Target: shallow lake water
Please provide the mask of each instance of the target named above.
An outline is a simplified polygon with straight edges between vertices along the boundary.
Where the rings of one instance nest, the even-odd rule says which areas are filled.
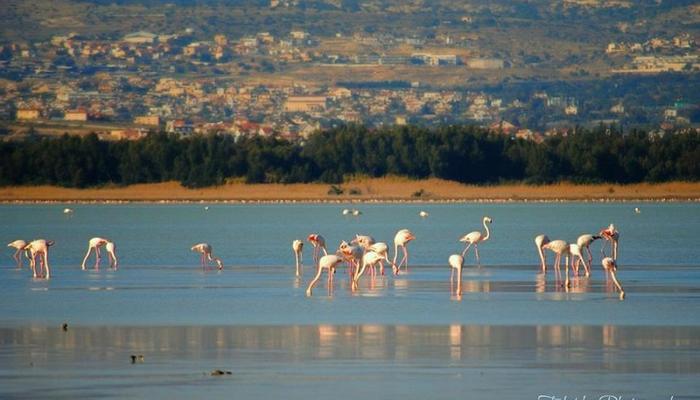
[[[689,203],[577,203],[465,204],[327,204],[251,205],[203,204],[165,205],[133,204],[109,205],[69,205],[75,212],[68,217],[61,212],[66,205],[0,205],[2,240],[45,238],[57,241],[50,253],[52,280],[32,279],[27,269],[15,270],[9,247],[0,263],[0,398],[84,397],[153,398],[233,397],[248,398],[356,398],[479,398],[536,399],[540,396],[596,399],[607,394],[626,399],[693,399],[700,393],[700,254],[700,205]],[[360,232],[390,244],[397,229],[410,228],[418,239],[409,244],[410,265],[408,274],[363,279],[357,292],[351,291],[345,268],[340,266],[331,289],[322,278],[310,298],[304,294],[312,274],[310,244],[304,245],[304,276],[295,279],[291,241],[314,232],[323,234],[330,248]],[[591,278],[575,277],[571,290],[563,290],[551,272],[539,274],[533,238],[538,233],[572,241],[580,234],[596,232],[613,221],[621,233],[618,275],[627,294],[622,302],[610,287],[600,266],[600,240],[592,246],[594,261]],[[483,215],[492,216],[491,239],[480,246],[481,268],[470,254],[464,269],[464,296],[451,296],[447,258],[463,249],[456,239],[471,230],[480,230]],[[104,236],[116,242],[121,267],[110,271],[104,260],[99,270],[80,270],[89,237]],[[191,245],[206,240],[225,264],[224,271],[202,271]],[[361,209],[360,217],[342,216],[343,208]],[[209,376],[212,369],[231,371],[231,375]],[[129,356],[143,354],[144,360],[132,364]],[[417,215],[422,209],[430,214],[426,219]]]

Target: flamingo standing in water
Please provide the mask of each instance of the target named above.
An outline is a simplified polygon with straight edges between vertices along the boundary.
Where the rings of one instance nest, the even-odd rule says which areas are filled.
[[[375,239],[371,236],[367,235],[362,235],[356,234],[356,236],[350,243],[352,244],[356,244],[360,246],[364,249],[366,250],[375,243]]]
[[[537,236],[534,239],[541,262],[541,267],[543,272],[546,272],[546,256],[542,246],[550,242],[550,240],[547,235],[541,234]]]
[[[50,269],[48,257],[49,249],[55,242],[51,240],[38,239],[29,243],[24,249],[30,253],[30,266],[33,272],[33,277],[37,278],[38,275],[36,269],[36,261],[37,257],[40,257],[40,265],[43,269],[44,275],[46,279],[50,279]]]
[[[326,255],[321,257],[318,263],[317,272],[314,278],[310,283],[306,291],[306,296],[312,296],[312,290],[315,285],[320,278],[324,269],[328,271],[328,287],[331,291],[333,282],[333,277],[335,273],[335,269],[338,264],[344,260],[336,255]]]
[[[590,249],[590,245],[596,240],[600,239],[601,236],[589,234],[583,234],[577,238],[576,244],[578,245],[582,253],[583,253],[585,249],[588,256],[588,264],[590,265],[592,262],[592,254]]]
[[[406,272],[408,272],[408,257],[407,244],[411,241],[415,239],[415,237],[411,231],[407,229],[400,229],[396,234],[394,240],[394,250],[395,250],[393,259],[392,264],[394,267],[394,273],[395,275],[399,273],[401,266],[405,263],[406,268]],[[403,256],[399,264],[396,264],[396,261],[399,247],[401,247],[403,251]]]
[[[98,269],[101,258],[100,248],[104,246],[108,254],[110,261],[110,267],[117,268],[118,260],[115,251],[115,247],[114,243],[107,239],[102,238],[98,237],[94,237],[89,240],[88,246],[88,250],[82,262],[81,267],[84,271],[86,268],[85,264],[91,253],[94,250],[96,256],[95,263],[95,269]]]
[[[612,278],[613,282],[619,291],[620,293],[620,299],[624,299],[625,293],[621,285],[616,276],[617,267],[617,263],[613,258],[609,257],[605,257],[602,261],[602,265],[606,272],[610,274]]]
[[[302,256],[303,242],[300,240],[294,240],[292,243],[292,249],[295,255],[296,271],[296,277],[300,276],[301,269],[302,265]]]
[[[320,251],[323,249],[324,255],[328,255],[325,242],[325,238],[319,234],[311,234],[307,236],[307,240],[311,243],[314,248],[312,256],[315,264],[319,262]]]
[[[209,265],[209,261],[215,261],[217,265],[219,270],[223,270],[223,264],[221,259],[212,255],[212,246],[207,243],[200,243],[191,247],[191,251],[197,252],[201,254],[201,261],[202,269],[206,269]]]
[[[339,246],[337,254],[343,258],[347,262],[349,267],[348,270],[349,278],[352,279],[359,269],[362,259],[364,251],[361,247],[357,246],[352,246],[343,240]]]
[[[454,254],[449,257],[448,261],[451,271],[450,280],[451,288],[453,284],[454,274],[457,270],[457,289],[455,294],[459,297],[462,293],[462,272],[464,261],[464,257],[459,254]]]
[[[570,287],[568,268],[570,252],[570,246],[566,241],[562,240],[554,240],[542,245],[542,249],[548,249],[556,254],[554,266],[558,281],[561,279],[560,268],[562,255],[566,256],[566,282],[565,280],[566,287]]]
[[[374,252],[382,257],[380,264],[379,262],[380,268],[380,273],[383,277],[384,273],[384,261],[388,261],[388,245],[383,242],[378,242],[371,245],[367,250]],[[392,269],[396,274],[396,267],[392,263]]]
[[[24,252],[25,256],[29,259],[29,251],[25,249],[27,242],[23,240],[16,240],[6,245],[9,247],[15,248],[16,250],[12,257],[16,261],[17,265],[17,269],[21,269],[23,265],[21,257],[21,253]]]
[[[488,224],[492,223],[492,219],[486,215],[482,220],[486,233],[485,235],[478,231],[474,231],[467,234],[460,238],[459,241],[467,244],[467,245],[461,255],[465,257],[470,247],[474,245],[477,263],[480,266],[480,262],[478,250],[478,243],[486,241],[490,238],[490,232]]]
[[[616,230],[615,226],[611,223],[608,228],[603,229],[598,233],[602,238],[611,243],[611,247],[612,257],[613,260],[617,260],[619,239],[620,235],[619,231]],[[604,250],[606,246],[604,245],[601,249],[601,253],[605,256]]]
[[[571,266],[577,276],[578,274],[578,267],[579,263],[583,264],[585,271],[585,276],[588,277],[590,276],[590,270],[584,258],[582,253],[581,248],[578,244],[569,244],[569,253],[571,256]],[[575,259],[578,258],[578,260]]]
[[[358,281],[363,274],[366,268],[370,266],[370,272],[372,277],[376,276],[375,275],[375,266],[385,260],[385,256],[379,254],[373,251],[369,250],[363,255],[362,260],[362,265],[360,269],[356,273],[353,279],[353,289],[357,288]]]

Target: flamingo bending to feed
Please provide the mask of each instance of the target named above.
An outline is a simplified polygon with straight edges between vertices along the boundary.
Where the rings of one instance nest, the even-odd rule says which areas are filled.
[[[21,253],[23,252],[28,260],[30,256],[29,251],[25,249],[27,245],[27,242],[23,240],[16,240],[6,245],[9,247],[15,248],[16,250],[12,257],[16,261],[17,265],[17,269],[21,269],[23,265],[21,257]]]
[[[321,249],[322,251],[323,249],[324,255],[329,255],[326,248],[325,239],[322,235],[318,234],[311,234],[307,236],[307,240],[311,243],[314,248],[312,255],[314,263],[318,263]]]
[[[547,235],[541,234],[537,236],[534,239],[537,249],[541,262],[541,267],[543,272],[547,271],[546,270],[546,255],[543,249],[544,245],[550,242],[550,240]]]
[[[405,264],[406,268],[406,272],[408,272],[408,257],[407,244],[411,241],[415,239],[415,237],[411,231],[407,229],[400,229],[396,234],[394,240],[394,250],[395,250],[393,259],[392,264],[394,267],[394,274],[397,275],[400,271],[401,266]],[[399,247],[401,247],[403,251],[403,256],[398,265],[396,262]]]
[[[337,255],[341,257],[347,262],[349,267],[348,272],[349,278],[352,279],[359,269],[362,259],[364,251],[361,247],[357,246],[352,246],[343,240],[339,246]]]
[[[55,242],[51,240],[38,239],[29,243],[25,248],[30,254],[30,266],[33,272],[33,276],[35,279],[38,275],[36,269],[36,261],[37,257],[40,257],[40,265],[44,270],[44,275],[46,279],[50,279],[50,269],[48,255],[49,247],[55,244]]]
[[[601,239],[601,236],[589,234],[583,234],[577,238],[576,244],[578,245],[582,253],[585,250],[588,256],[588,264],[590,265],[592,262],[592,254],[590,249],[590,245],[596,240]]]
[[[294,240],[292,243],[292,249],[295,255],[296,273],[296,277],[300,276],[301,269],[302,267],[302,258],[303,242],[300,240]]]
[[[215,261],[217,265],[219,270],[223,270],[223,263],[221,259],[212,255],[212,246],[207,243],[200,243],[191,247],[191,251],[199,252],[201,255],[200,261],[203,269],[206,269],[209,265],[209,261]]]
[[[114,243],[107,239],[102,238],[98,237],[94,237],[89,240],[88,246],[88,250],[82,262],[81,267],[84,271],[86,268],[85,264],[91,253],[94,249],[96,255],[95,264],[95,269],[98,269],[101,258],[100,248],[104,246],[108,254],[110,261],[110,267],[117,268],[118,260],[115,251],[115,247]]]
[[[620,293],[620,299],[623,299],[625,297],[625,293],[623,289],[616,276],[617,264],[615,260],[610,257],[605,257],[602,261],[602,265],[605,270],[611,275],[613,282],[619,291]]]
[[[389,256],[388,255],[388,245],[383,242],[377,242],[370,246],[368,250],[376,253],[381,256],[382,256],[382,260],[379,265],[380,265],[380,273],[383,277],[384,273],[384,261],[388,261]],[[394,265],[391,266],[394,271],[396,270]]]
[[[569,252],[571,256],[571,266],[574,270],[576,275],[578,275],[578,268],[579,262],[583,264],[585,271],[585,276],[588,277],[590,276],[590,270],[583,256],[580,246],[577,244],[570,244],[569,248]],[[575,259],[578,258],[578,260]]]
[[[482,220],[486,233],[485,235],[478,231],[474,231],[467,234],[460,238],[459,241],[467,244],[467,245],[461,255],[465,257],[470,247],[474,245],[477,263],[480,266],[480,262],[478,250],[478,243],[486,241],[490,238],[490,232],[488,224],[492,223],[492,219],[486,215]]]
[[[354,244],[356,244],[360,246],[364,249],[366,250],[375,243],[375,239],[371,236],[367,235],[362,235],[356,234],[356,237],[349,243]]]
[[[464,261],[464,257],[459,254],[454,254],[449,257],[448,261],[451,271],[450,280],[451,288],[453,283],[455,269],[457,272],[457,289],[455,294],[459,297],[462,293],[462,272]]]
[[[542,245],[542,249],[548,249],[555,253],[556,255],[554,263],[554,267],[559,280],[560,278],[560,272],[561,258],[563,254],[566,258],[566,279],[565,283],[566,287],[570,287],[570,283],[568,269],[569,260],[570,252],[570,246],[566,241],[562,240],[554,240]]]
[[[375,266],[379,263],[386,259],[385,256],[383,256],[370,250],[365,253],[362,257],[362,265],[360,269],[356,273],[353,279],[353,288],[357,288],[357,283],[367,267],[370,267],[370,272],[372,277],[376,276],[375,275]]]
[[[616,230],[615,226],[611,223],[608,228],[602,229],[599,234],[602,238],[611,243],[612,259],[617,261],[619,239],[620,235],[619,231]],[[601,249],[601,253],[605,256],[604,250],[606,246],[604,245]]]
[[[322,273],[324,269],[328,271],[328,283],[329,291],[332,287],[333,281],[333,277],[335,273],[336,266],[344,260],[340,257],[332,254],[333,255],[326,255],[320,258],[317,268],[317,273],[314,278],[310,283],[306,291],[307,296],[312,296],[312,290],[315,285],[320,278]]]

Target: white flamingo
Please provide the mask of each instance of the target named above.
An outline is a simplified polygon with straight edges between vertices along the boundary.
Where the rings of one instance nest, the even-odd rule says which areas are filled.
[[[375,243],[375,239],[371,236],[367,235],[362,235],[356,234],[356,237],[349,243],[354,244],[356,244],[360,246],[364,249],[366,250]]]
[[[625,293],[621,285],[616,276],[617,264],[615,260],[610,257],[604,257],[601,263],[604,269],[611,275],[613,282],[619,291],[620,293],[620,299],[624,299]]]
[[[50,279],[50,270],[48,254],[49,252],[49,247],[55,244],[53,240],[38,239],[29,243],[25,248],[30,254],[30,266],[33,272],[33,277],[37,278],[38,276],[36,268],[36,260],[38,256],[40,259],[40,266],[44,269],[43,274],[46,279]]]
[[[81,267],[84,271],[86,268],[85,264],[90,255],[93,250],[96,256],[95,263],[95,269],[98,269],[101,258],[100,248],[104,246],[108,254],[110,261],[110,267],[117,268],[118,260],[115,251],[115,247],[114,243],[107,239],[102,238],[98,237],[94,237],[89,240],[88,246],[88,250],[82,262]]]
[[[302,265],[302,258],[303,242],[300,240],[294,240],[292,243],[292,249],[295,255],[296,273],[296,277],[300,276]]]
[[[537,236],[534,239],[540,259],[542,272],[546,272],[546,255],[543,249],[543,245],[544,245],[550,242],[550,240],[547,235],[541,234]]]
[[[16,250],[12,257],[16,261],[17,265],[17,269],[21,269],[23,265],[21,257],[23,251],[28,260],[30,256],[29,251],[25,249],[27,242],[23,240],[16,240],[6,245],[9,247],[15,248]]]
[[[579,262],[583,264],[585,271],[585,276],[588,277],[590,276],[590,270],[583,256],[580,246],[577,244],[570,244],[569,249],[569,253],[571,257],[571,266],[577,276],[578,274],[578,268]],[[578,258],[578,260],[575,259]]]
[[[312,255],[313,260],[316,265],[319,261],[320,251],[323,249],[324,255],[328,255],[325,239],[322,235],[318,234],[311,234],[306,238],[312,245],[314,249]]]
[[[480,265],[480,262],[478,248],[478,243],[486,241],[490,238],[490,232],[488,224],[492,223],[492,219],[488,216],[484,216],[482,222],[487,234],[483,235],[480,231],[474,231],[467,234],[461,237],[459,241],[467,244],[467,245],[461,255],[465,257],[470,247],[474,245],[475,252],[476,256],[477,264]]]
[[[202,269],[206,269],[209,265],[209,261],[215,261],[217,265],[219,270],[223,270],[223,263],[221,259],[213,256],[212,251],[213,251],[212,246],[207,243],[200,243],[191,247],[191,251],[197,252],[201,254],[201,258],[200,258]]]
[[[349,278],[352,279],[359,269],[363,257],[364,251],[361,247],[357,246],[353,246],[349,244],[345,241],[342,241],[339,246],[337,254],[343,258],[347,262],[349,267],[348,270]]]
[[[327,270],[328,274],[328,289],[332,291],[333,279],[336,267],[343,259],[336,255],[326,255],[321,257],[318,263],[317,272],[314,278],[310,283],[306,291],[306,296],[312,296],[312,290],[315,285],[320,278],[323,270]]]
[[[360,269],[356,273],[353,280],[353,287],[356,288],[357,287],[357,283],[363,274],[366,268],[369,267],[372,278],[375,276],[375,266],[385,260],[385,256],[383,256],[370,250],[365,253],[362,258],[362,265]]]
[[[570,246],[566,241],[562,240],[554,240],[542,245],[542,249],[548,249],[555,253],[556,255],[554,263],[554,266],[557,277],[560,281],[560,272],[561,258],[563,254],[566,258],[566,282],[565,280],[566,287],[570,287],[570,283],[568,269],[570,250]]]
[[[578,245],[582,253],[586,253],[588,261],[588,266],[590,266],[592,262],[592,253],[590,249],[590,245],[596,240],[600,239],[601,236],[589,234],[583,234],[577,238],[576,244]],[[587,270],[591,269],[587,267]]]
[[[459,254],[454,254],[449,257],[448,262],[451,270],[450,281],[451,288],[453,284],[454,276],[455,271],[457,271],[457,289],[455,294],[459,297],[462,293],[462,273],[464,261],[464,257]]]
[[[382,256],[382,260],[379,265],[380,265],[380,273],[383,277],[384,273],[384,261],[389,262],[388,257],[389,259],[388,252],[388,245],[383,242],[376,242],[369,247],[368,250],[376,253],[381,256]],[[393,264],[391,269],[395,270],[395,266]]]
[[[407,229],[400,229],[396,234],[394,240],[394,255],[393,259],[392,264],[394,268],[394,274],[399,274],[401,266],[405,264],[406,268],[406,272],[408,272],[408,257],[407,244],[411,241],[415,239],[415,237],[411,231]],[[403,256],[398,265],[396,262],[399,247],[401,247],[403,251]]]

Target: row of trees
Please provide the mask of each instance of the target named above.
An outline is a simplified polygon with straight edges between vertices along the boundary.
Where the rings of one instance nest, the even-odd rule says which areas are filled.
[[[94,134],[83,137],[69,136],[0,143],[0,186],[48,184],[79,188],[109,184],[122,185],[177,180],[189,188],[223,184],[227,178],[242,177],[249,183],[276,182],[280,183],[309,182],[340,183],[348,174],[373,176],[396,175],[418,178],[435,177],[467,183],[483,184],[513,181],[544,183],[566,180],[577,182],[609,182],[626,183],[700,179],[700,134],[696,132],[670,134],[660,137],[641,131],[621,132],[604,128],[549,138],[542,143],[511,138],[506,135],[494,134],[473,126],[449,126],[433,129],[410,126],[370,130],[361,126],[347,126],[314,134],[303,143],[260,137],[235,139],[231,136],[199,135],[183,138],[163,133],[152,134],[140,141],[101,142]]]

